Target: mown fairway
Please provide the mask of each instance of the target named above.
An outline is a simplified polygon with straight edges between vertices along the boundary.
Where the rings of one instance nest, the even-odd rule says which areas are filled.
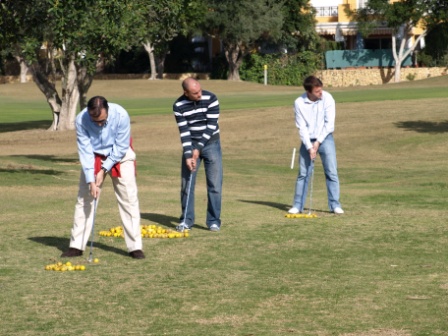
[[[293,118],[292,103],[303,89],[288,87],[266,87],[250,83],[203,82],[203,88],[214,91],[220,100],[222,112],[220,122],[224,159],[224,200],[221,233],[205,231],[206,192],[202,167],[199,175],[196,198],[197,223],[188,239],[144,239],[145,261],[129,259],[123,239],[99,237],[98,232],[120,224],[117,206],[110,181],[106,181],[97,214],[94,254],[101,262],[92,266],[82,257],[71,261],[88,265],[84,272],[57,272],[44,270],[45,265],[61,260],[60,253],[68,247],[80,167],[77,156],[74,132],[54,133],[46,131],[51,122],[51,115],[43,96],[32,83],[0,85],[0,290],[0,335],[205,335],[319,335],[374,336],[448,335],[448,239],[447,235],[448,183],[447,165],[448,131],[448,77],[404,84],[362,88],[328,89],[337,99],[336,139],[341,183],[341,201],[346,214],[340,217],[328,213],[324,178],[320,161],[316,165],[313,210],[319,217],[314,219],[288,219],[283,216],[291,204],[297,171],[290,169],[292,149],[300,145]],[[180,81],[96,81],[88,95],[103,94],[111,101],[123,104],[131,113],[134,142],[138,157],[138,180],[142,222],[174,229],[180,212],[180,142],[170,106],[180,93]]]

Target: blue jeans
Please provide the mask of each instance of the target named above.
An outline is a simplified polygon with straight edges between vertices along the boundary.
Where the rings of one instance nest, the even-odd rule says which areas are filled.
[[[221,213],[222,189],[223,178],[222,157],[221,147],[219,137],[218,139],[209,141],[202,150],[198,159],[196,172],[190,172],[185,162],[185,156],[182,157],[181,184],[181,198],[182,214],[180,218],[180,223],[184,223],[189,227],[193,227],[195,218],[194,205],[194,196],[196,177],[201,161],[203,161],[205,170],[207,189],[207,196],[208,198],[206,224],[209,228],[213,223],[221,227],[221,221],[220,217]],[[188,185],[191,178],[191,184],[188,202],[188,209],[185,210],[187,199]]]
[[[339,200],[340,192],[339,182],[337,168],[336,151],[334,139],[332,134],[329,134],[321,144],[318,150],[319,155],[321,158],[324,170],[326,181],[328,200],[328,206],[331,212],[337,207],[341,207]],[[295,188],[295,193],[293,201],[293,206],[299,209],[299,211],[303,212],[307,196],[308,186],[312,171],[312,164],[309,153],[303,144],[300,146],[299,165],[299,172]]]

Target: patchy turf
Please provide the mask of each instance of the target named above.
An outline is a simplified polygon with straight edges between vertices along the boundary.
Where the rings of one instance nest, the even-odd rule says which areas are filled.
[[[291,219],[283,217],[290,204],[297,172],[290,169],[292,148],[300,146],[293,119],[290,97],[301,92],[301,88],[274,88],[245,83],[205,82],[203,86],[224,97],[220,122],[224,159],[223,229],[217,235],[205,230],[206,191],[203,170],[199,171],[196,200],[197,222],[188,239],[145,239],[143,244],[148,259],[137,261],[128,258],[123,239],[96,236],[94,253],[101,261],[82,272],[48,272],[43,266],[61,259],[59,255],[68,245],[80,168],[77,156],[74,132],[54,133],[33,126],[26,118],[27,100],[38,102],[39,94],[25,96],[22,107],[17,85],[0,86],[0,103],[9,89],[8,100],[14,102],[16,128],[4,130],[12,116],[0,115],[0,227],[4,230],[0,246],[1,316],[1,335],[314,335],[379,336],[446,335],[448,324],[446,320],[448,287],[446,214],[448,194],[446,166],[447,131],[446,98],[407,100],[408,93],[425,84],[417,82],[400,86],[401,100],[353,102],[360,91],[376,91],[385,87],[337,90],[346,95],[346,102],[338,102],[335,138],[337,143],[342,202],[346,215],[338,216],[328,213],[323,173],[319,160],[316,166],[313,207],[319,218]],[[154,224],[173,229],[179,216],[180,144],[174,119],[170,111],[172,102],[180,92],[180,82],[103,82],[97,81],[92,94],[99,93],[128,102],[167,99],[164,113],[136,113],[132,115],[133,136],[138,157],[138,179],[142,224]],[[95,225],[97,232],[121,224],[110,181],[105,186]],[[256,100],[261,94],[268,97],[257,107],[247,107],[245,101]],[[428,81],[435,91],[446,89],[446,82]],[[245,98],[229,109],[225,99],[237,101],[244,94]],[[86,264],[86,258],[77,258],[73,262]],[[284,105],[270,106],[284,97]]]

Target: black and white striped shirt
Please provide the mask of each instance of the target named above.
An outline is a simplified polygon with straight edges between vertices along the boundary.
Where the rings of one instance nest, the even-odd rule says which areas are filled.
[[[173,106],[174,115],[179,129],[181,142],[183,147],[183,152],[186,158],[191,158],[193,149],[201,150],[211,138],[213,136],[219,133],[219,128],[218,121],[220,109],[219,108],[219,102],[215,94],[206,90],[202,90],[202,98],[198,101],[191,101],[184,94],[176,100]]]

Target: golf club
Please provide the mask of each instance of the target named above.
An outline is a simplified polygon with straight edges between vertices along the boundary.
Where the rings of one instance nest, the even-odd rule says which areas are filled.
[[[295,168],[294,167],[295,158],[296,152],[296,148],[293,148],[293,150],[291,162],[291,169]]]
[[[313,191],[314,173],[314,160],[312,160],[310,166],[311,171],[310,186],[310,190],[309,194],[310,199],[309,204],[309,210],[308,214],[311,215],[312,207],[313,195]]]
[[[91,238],[90,251],[88,261],[90,264],[93,260],[93,248],[94,232],[95,220],[96,214],[97,198],[94,198],[94,203],[93,216],[91,234]]]
[[[185,220],[186,214],[187,212],[190,199],[190,193],[192,181],[193,176],[194,172],[192,171],[190,171],[188,184],[187,187],[187,197],[185,206],[184,211],[184,222]]]

